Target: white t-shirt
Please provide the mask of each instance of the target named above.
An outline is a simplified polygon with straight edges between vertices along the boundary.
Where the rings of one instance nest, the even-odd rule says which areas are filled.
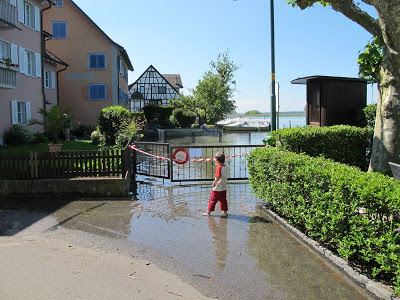
[[[225,165],[219,165],[221,166],[217,166],[216,170],[215,177],[220,177],[220,179],[214,187],[213,190],[216,191],[226,191],[227,189],[227,181],[229,174],[229,167]]]

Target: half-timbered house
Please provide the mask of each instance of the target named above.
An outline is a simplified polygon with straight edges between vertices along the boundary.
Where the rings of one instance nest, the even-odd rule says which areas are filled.
[[[131,100],[131,111],[133,112],[138,111],[146,105],[149,104],[168,105],[170,100],[175,99],[179,99],[179,90],[183,88],[180,74],[168,74],[162,75],[151,65],[133,84],[129,85],[129,92]]]

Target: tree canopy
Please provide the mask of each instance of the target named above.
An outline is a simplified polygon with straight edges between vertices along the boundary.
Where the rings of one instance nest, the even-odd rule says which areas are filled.
[[[174,105],[182,107],[196,115],[199,121],[200,125],[204,123],[213,124],[225,118],[230,113],[234,111],[235,107],[235,102],[232,98],[236,87],[236,83],[234,79],[234,74],[238,67],[231,59],[229,56],[229,51],[219,54],[216,61],[210,62],[210,68],[199,81],[195,89],[191,90],[192,94],[190,95],[181,95],[181,102],[173,101]]]
[[[361,71],[368,76],[374,76],[378,84],[378,101],[371,162],[370,165],[370,171],[377,171],[390,174],[389,161],[396,162],[400,162],[400,0],[392,0],[388,1],[378,0],[323,0],[286,0],[291,6],[305,9],[312,6],[317,3],[330,7],[334,10],[341,13],[349,19],[357,23],[373,36],[373,38],[381,42],[382,51],[382,55],[379,72],[377,70],[365,68]],[[362,9],[361,3],[370,5],[376,9],[378,18],[372,16]],[[365,61],[372,58],[372,67],[378,60],[377,52],[373,52],[362,58]],[[368,52],[373,49],[367,45]]]

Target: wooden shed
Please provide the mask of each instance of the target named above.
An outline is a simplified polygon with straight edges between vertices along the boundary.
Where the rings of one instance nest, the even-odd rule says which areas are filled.
[[[290,82],[293,84],[306,84],[307,90],[307,103],[306,107],[307,125],[321,127],[342,124],[353,124],[355,113],[358,109],[366,107],[367,101],[367,80],[356,78],[334,77],[317,75],[308,77],[298,78]]]

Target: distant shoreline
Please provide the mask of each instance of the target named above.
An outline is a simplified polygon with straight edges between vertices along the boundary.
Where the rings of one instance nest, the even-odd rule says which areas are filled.
[[[236,114],[229,114],[228,117],[271,117],[271,113],[266,113],[254,115],[247,115],[244,113],[238,113]],[[301,117],[306,117],[306,114],[304,113],[289,113],[281,112],[280,111],[279,116],[292,117],[296,116]]]

